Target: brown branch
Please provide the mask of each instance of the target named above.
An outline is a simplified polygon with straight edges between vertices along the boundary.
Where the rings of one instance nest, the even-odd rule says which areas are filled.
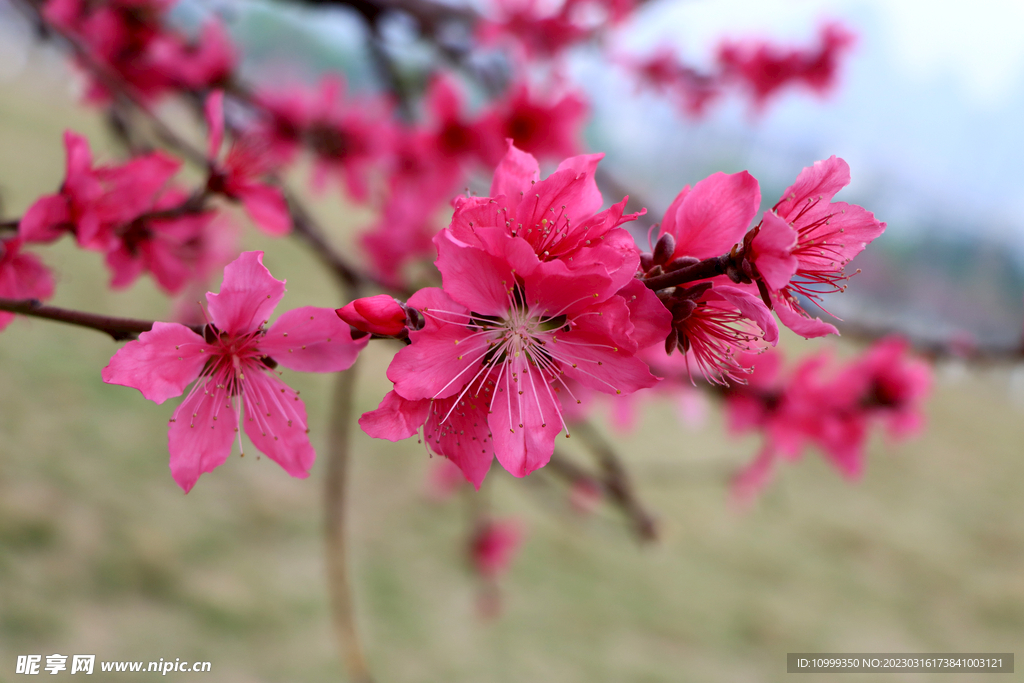
[[[136,339],[138,335],[152,329],[154,321],[107,316],[44,305],[40,301],[33,299],[16,300],[0,298],[0,310],[64,323],[97,330],[109,335],[116,341]],[[202,334],[202,326],[187,326],[198,334]]]
[[[994,364],[1017,363],[1024,359],[1024,336],[1017,345],[983,345],[951,340],[924,338],[890,326],[851,321],[834,322],[843,338],[867,343],[871,343],[890,336],[900,336],[907,340],[916,353],[932,361],[945,360],[961,360],[977,364]]]
[[[357,362],[348,370],[338,374],[331,408],[327,467],[324,498],[325,514],[325,545],[329,586],[332,610],[339,646],[351,683],[372,683],[372,677],[361,645],[355,618],[346,541],[346,523],[347,519],[346,492],[351,445],[350,441]]]
[[[727,254],[722,256],[710,258],[692,265],[641,280],[645,286],[655,291],[721,275],[727,273],[727,268],[731,257]]]
[[[643,505],[637,497],[630,476],[613,448],[589,423],[581,421],[572,425],[572,432],[579,436],[595,457],[602,472],[597,478],[556,451],[547,467],[555,474],[574,483],[598,483],[608,498],[628,519],[634,531],[642,541],[655,541],[658,536],[657,520]]]

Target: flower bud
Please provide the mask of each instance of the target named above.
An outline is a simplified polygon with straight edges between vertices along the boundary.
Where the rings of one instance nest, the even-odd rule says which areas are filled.
[[[670,233],[666,232],[660,238],[655,246],[653,257],[654,263],[660,265],[665,264],[674,254],[676,246],[676,241],[674,236]]]
[[[372,297],[360,298],[336,310],[337,315],[348,324],[357,329],[362,331],[385,336],[398,336],[404,332],[406,325],[406,311],[399,302],[392,297],[385,295],[377,295]]]

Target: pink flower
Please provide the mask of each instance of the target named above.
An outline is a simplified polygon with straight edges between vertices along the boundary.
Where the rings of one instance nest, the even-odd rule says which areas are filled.
[[[738,361],[741,353],[761,350],[778,342],[778,328],[768,308],[746,289],[721,279],[679,287],[662,295],[662,301],[673,315],[673,330],[665,341],[668,353],[677,347],[693,359],[700,373],[710,382],[721,384],[741,380],[747,369]],[[685,187],[671,204],[662,221],[660,242],[669,245],[670,255],[657,255],[670,269],[678,259],[693,263],[729,253],[744,237],[760,202],[760,191],[756,180],[746,172],[731,175],[716,173],[697,183],[693,188]]]
[[[504,254],[496,255],[498,240],[489,252],[462,242],[445,230],[435,238],[444,290],[429,288],[418,291],[407,303],[421,311],[427,322],[420,331],[410,331],[411,344],[397,353],[387,372],[396,387],[377,411],[364,415],[361,424],[372,437],[403,438],[432,415],[441,418],[431,432],[456,441],[461,450],[456,455],[428,440],[436,451],[451,458],[478,488],[494,455],[513,476],[522,477],[549,462],[555,437],[564,427],[557,397],[566,387],[563,377],[607,393],[628,393],[657,383],[645,364],[636,357],[639,336],[646,340],[666,334],[667,315],[644,321],[633,312],[642,309],[635,298],[645,289],[639,282],[619,292],[607,270],[592,269],[582,274],[571,271],[562,260],[541,262],[525,239],[503,235]],[[455,399],[445,416],[437,408],[440,399]]]
[[[215,217],[213,212],[188,207],[188,196],[182,191],[172,188],[163,194],[153,208],[153,213],[144,214],[116,230],[114,243],[106,255],[106,262],[113,275],[111,287],[122,288],[131,284],[144,272],[150,272],[161,288],[172,294],[179,292],[190,281],[203,275],[201,266],[214,239],[211,224]]]
[[[597,166],[603,154],[581,155],[564,160],[548,178],[540,181],[538,161],[509,142],[507,152],[495,172],[489,197],[458,197],[450,229],[452,235],[463,242],[501,255],[507,237],[518,237],[530,245],[540,261],[560,261],[569,269],[582,275],[589,270],[597,270],[614,276],[608,285],[617,291],[633,279],[639,262],[639,255],[631,235],[620,226],[642,214],[622,214],[628,198],[601,212],[603,199],[595,181]],[[653,300],[651,292],[638,295]]]
[[[782,356],[777,353],[744,360],[755,366],[748,385],[728,388],[726,396],[730,427],[735,431],[761,430],[764,435],[764,446],[756,459],[738,475],[734,483],[734,493],[743,501],[748,501],[766,485],[779,457],[794,461],[810,443],[817,446],[831,463],[847,478],[856,479],[863,473],[865,443],[872,425],[879,423],[885,426],[893,437],[903,438],[918,430],[923,424],[922,401],[931,388],[931,372],[925,363],[907,357],[908,344],[898,339],[888,339],[877,343],[862,356],[837,371],[826,353],[804,359],[789,376],[781,372]]]
[[[427,262],[434,252],[432,238],[442,226],[437,215],[439,208],[428,195],[413,191],[398,191],[388,200],[378,221],[359,236],[360,244],[369,256],[373,273],[385,283],[398,286],[409,280],[408,266],[419,261]]]
[[[582,149],[581,134],[588,112],[588,103],[579,93],[564,94],[559,98],[553,97],[541,98],[532,93],[524,80],[512,85],[504,100],[498,102],[481,116],[480,129],[485,136],[484,143],[488,146],[484,149],[485,161],[490,165],[496,165],[507,151],[506,139],[512,139],[516,147],[538,157],[560,159],[576,154]]]
[[[839,24],[829,24],[822,27],[819,32],[820,46],[812,50],[784,49],[765,42],[753,41],[744,46],[736,43],[724,42],[719,51],[718,60],[727,77],[738,78],[752,93],[756,109],[761,109],[769,98],[783,87],[792,83],[802,84],[819,93],[825,94],[834,84],[840,56],[853,44],[854,36]]]
[[[354,300],[343,307],[336,310],[337,315],[343,320],[357,329],[368,333],[389,336],[395,336],[400,335],[405,331],[407,318],[405,309],[392,297],[385,295],[377,295]]]
[[[480,21],[477,36],[485,45],[503,38],[511,38],[521,45],[525,58],[554,56],[590,35],[591,31],[573,21],[567,11],[569,3],[565,3],[557,12],[546,11],[540,0],[499,0],[495,3],[498,16],[495,20],[486,19]]]
[[[24,240],[18,236],[0,241],[0,298],[17,299],[31,299],[46,300],[52,297],[54,289],[53,276],[37,256],[20,251]],[[0,311],[0,331],[6,328],[13,319],[15,314]]]
[[[278,364],[297,371],[332,372],[348,369],[367,340],[352,341],[349,328],[331,309],[304,307],[286,312],[268,329],[263,328],[285,291],[285,282],[274,279],[262,263],[262,252],[246,252],[226,267],[220,294],[207,293],[210,318],[203,337],[183,325],[160,322],[118,351],[102,374],[104,382],[138,388],[146,398],[158,403],[181,394],[190,383],[196,382],[171,419],[168,437],[172,477],[188,493],[201,474],[212,471],[229,457],[236,435],[240,444],[239,421],[255,446],[295,477],[306,477],[316,455],[309,442],[305,408],[297,393],[281,381],[273,370]]]
[[[291,220],[287,204],[279,188],[264,183],[259,180],[273,170],[274,161],[260,137],[255,135],[242,135],[233,142],[223,162],[218,161],[224,133],[223,92],[215,91],[206,99],[205,116],[209,131],[207,156],[210,166],[210,173],[207,185],[208,192],[221,194],[230,199],[241,202],[246,212],[256,225],[270,235],[277,236],[287,234],[291,228]]]
[[[369,99],[354,100],[346,97],[344,80],[327,76],[321,82],[319,91],[309,104],[308,123],[305,139],[316,154],[313,181],[314,188],[322,189],[329,174],[339,174],[343,179],[348,192],[355,201],[364,202],[369,198],[369,177],[374,165],[382,162],[393,145],[395,136],[391,107],[386,101]]]
[[[180,167],[180,161],[159,152],[136,157],[122,166],[94,166],[87,139],[67,130],[64,135],[67,159],[65,180],[57,194],[41,197],[26,211],[19,228],[21,236],[28,242],[52,242],[66,232],[73,233],[81,247],[106,251],[116,244],[114,229],[126,225],[143,213],[152,209],[158,195]]]
[[[503,520],[488,520],[481,524],[470,541],[470,557],[474,568],[482,577],[493,580],[504,574],[508,571],[515,556],[522,544],[525,535],[522,526],[517,520],[507,519]]]
[[[812,319],[799,303],[795,295],[801,294],[820,306],[821,295],[846,289],[844,267],[873,240],[882,234],[887,224],[878,221],[872,213],[859,206],[831,201],[833,196],[850,182],[849,166],[841,159],[833,156],[804,169],[772,210],[776,216],[797,231],[797,242],[791,253],[798,261],[795,274],[786,286],[777,288],[781,278],[767,282],[774,291],[776,313],[784,324],[798,334],[809,338],[837,332],[835,327],[816,318]],[[776,230],[779,222],[767,215],[764,229]]]
[[[224,26],[218,20],[209,20],[203,26],[197,41],[191,44],[186,43],[178,35],[167,33],[160,34],[149,47],[149,56],[154,67],[165,74],[178,87],[197,91],[224,85],[237,65],[236,51]]]
[[[121,79],[135,92],[147,99],[155,98],[173,89],[199,91],[223,84],[237,65],[237,57],[229,37],[221,24],[215,21],[207,22],[197,40],[191,42],[167,27],[166,14],[174,3],[163,0],[115,0],[99,4],[73,0],[49,0],[44,9],[44,17],[54,26],[75,37],[89,53],[87,67],[93,62],[97,62]],[[95,78],[90,84],[87,101],[104,102],[111,98],[107,83]]]
[[[685,112],[693,117],[701,117],[709,106],[721,93],[721,85],[715,75],[702,73],[680,61],[671,47],[661,47],[645,59],[624,59],[625,66],[633,72],[638,80],[639,84],[674,98]]]

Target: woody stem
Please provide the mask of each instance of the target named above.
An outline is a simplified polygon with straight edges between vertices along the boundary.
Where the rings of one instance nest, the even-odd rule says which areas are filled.
[[[722,256],[709,258],[689,266],[640,280],[646,286],[655,291],[725,274],[731,257],[727,254]]]
[[[106,316],[68,309],[44,305],[36,299],[24,299],[20,300],[0,298],[0,310],[64,323],[97,330],[109,335],[116,341],[123,341],[135,339],[142,333],[152,330],[154,321]],[[198,334],[202,334],[202,326],[188,326]]]
[[[372,677],[362,648],[355,618],[355,608],[350,577],[346,538],[347,505],[346,500],[349,459],[351,447],[350,438],[357,362],[350,369],[337,375],[330,417],[328,462],[325,485],[325,545],[331,606],[340,650],[350,680],[354,683],[372,683]]]

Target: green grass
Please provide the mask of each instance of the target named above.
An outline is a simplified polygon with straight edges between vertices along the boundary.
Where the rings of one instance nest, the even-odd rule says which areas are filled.
[[[638,547],[613,511],[585,519],[571,513],[558,486],[540,476],[517,481],[495,468],[487,485],[496,512],[524,517],[530,538],[504,584],[502,618],[483,622],[476,616],[476,585],[464,566],[465,500],[430,504],[422,493],[429,458],[415,440],[397,445],[355,436],[351,531],[359,616],[378,681],[407,683],[773,681],[785,680],[785,653],[792,651],[1012,652],[1024,635],[1023,420],[999,371],[962,377],[942,370],[926,434],[898,448],[872,441],[867,476],[851,486],[815,456],[786,469],[754,509],[742,515],[728,506],[725,474],[755,453],[757,439],[727,439],[719,414],[697,432],[678,427],[671,406],[650,402],[634,437],[613,437],[635,471],[640,494],[662,517],[665,539],[655,547]],[[342,679],[327,610],[320,528],[323,466],[318,462],[308,480],[293,480],[265,458],[234,458],[183,496],[167,470],[166,423],[175,402],[155,406],[133,390],[102,384],[99,372],[119,346],[98,333],[21,319],[0,336],[0,680],[12,680],[16,654],[92,653],[102,660],[210,660],[215,681],[322,681]],[[17,215],[34,197],[54,190],[62,176],[61,129],[71,126],[90,135],[100,156],[113,150],[96,119],[73,104],[62,76],[40,66],[14,82],[0,83],[0,174],[6,217]],[[141,317],[163,317],[168,305],[147,279],[125,293],[110,293],[100,258],[64,243],[38,251],[61,273],[55,304]],[[317,264],[294,243],[271,244],[248,231],[248,246],[268,249],[267,264],[290,287],[282,307],[334,304],[332,288]],[[314,446],[323,447],[330,377],[286,373],[308,402]],[[372,409],[384,392],[389,348],[372,344],[362,363],[358,410]],[[360,220],[330,197],[316,205],[343,244]],[[957,675],[875,676],[876,680],[968,680]],[[829,678],[802,674],[805,683]]]

